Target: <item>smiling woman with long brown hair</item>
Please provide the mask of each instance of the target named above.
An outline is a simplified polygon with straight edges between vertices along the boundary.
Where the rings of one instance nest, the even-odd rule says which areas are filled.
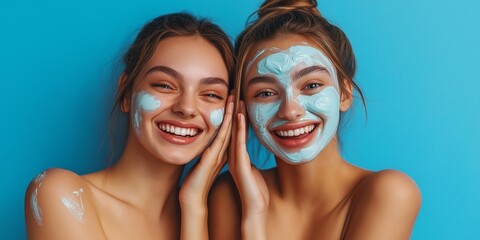
[[[116,105],[129,117],[129,131],[126,145],[118,161],[111,167],[101,171],[81,176],[63,169],[50,169],[38,175],[30,184],[26,194],[25,207],[28,239],[208,239],[206,200],[211,184],[225,161],[224,152],[228,145],[233,107],[232,99],[229,95],[230,79],[234,63],[231,44],[227,36],[217,25],[205,20],[200,20],[188,14],[179,13],[159,16],[144,26],[124,57],[125,68],[120,78]],[[199,162],[186,179],[180,189],[178,183],[184,165],[203,153]]]

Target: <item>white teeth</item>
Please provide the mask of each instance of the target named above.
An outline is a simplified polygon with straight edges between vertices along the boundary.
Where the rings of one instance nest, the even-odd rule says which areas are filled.
[[[310,133],[315,127],[314,125],[311,125],[300,128],[291,130],[279,130],[275,131],[276,134],[282,137],[289,137],[298,136],[306,133]]]
[[[300,134],[304,134],[305,132],[304,128],[301,128],[300,130]]]
[[[159,127],[161,130],[169,133],[181,136],[190,136],[192,137],[198,134],[198,129],[194,128],[183,128],[177,127],[167,124],[160,124]]]
[[[296,136],[300,135],[300,130],[299,129],[295,129],[294,132],[294,136]]]

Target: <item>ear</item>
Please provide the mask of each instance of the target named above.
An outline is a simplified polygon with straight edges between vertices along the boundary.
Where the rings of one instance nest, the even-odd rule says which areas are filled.
[[[340,94],[340,111],[344,112],[348,110],[350,107],[353,101],[353,88],[352,84],[345,80],[344,81],[344,86],[345,86],[343,90]]]
[[[130,111],[130,100],[126,95],[124,98],[120,100],[119,105],[121,111],[126,113]],[[127,87],[127,75],[123,72],[120,77],[118,81],[118,90],[119,92],[123,89]]]

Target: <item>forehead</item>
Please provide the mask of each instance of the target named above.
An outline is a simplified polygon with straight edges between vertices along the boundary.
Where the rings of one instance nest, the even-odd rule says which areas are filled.
[[[288,50],[291,46],[309,46],[318,49],[321,53],[321,51],[313,41],[306,37],[301,35],[296,35],[292,34],[290,35],[281,35],[269,40],[263,41],[259,43],[248,53],[245,64],[245,69],[246,71],[244,76],[247,80],[257,74],[257,64],[263,59],[275,53]]]
[[[153,67],[158,66],[166,66],[173,69],[178,72],[187,77],[191,76],[196,78],[215,77],[227,79],[228,77],[228,71],[220,53],[210,42],[199,36],[190,36],[186,37],[182,36],[180,37],[171,37],[161,40],[157,45],[154,53],[144,66],[143,71],[147,71]]]
[[[327,71],[333,81],[336,83],[336,70],[331,61],[323,52],[314,41],[302,35],[297,35],[292,34],[288,35],[281,35],[269,40],[263,41],[254,46],[250,52],[245,63],[244,86],[247,86],[250,81],[258,75],[273,74],[280,78],[285,80],[285,77],[290,76],[292,70],[296,69],[299,70],[297,67],[301,65],[310,66],[319,65]]]

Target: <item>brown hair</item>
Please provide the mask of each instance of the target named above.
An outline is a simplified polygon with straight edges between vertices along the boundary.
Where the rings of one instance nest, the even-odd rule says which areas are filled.
[[[199,19],[187,13],[174,13],[157,17],[143,27],[130,47],[124,56],[124,61],[125,67],[124,71],[125,77],[124,83],[120,84],[116,97],[115,107],[121,107],[125,100],[130,99],[135,82],[135,80],[142,68],[153,55],[159,42],[169,37],[182,36],[200,36],[216,47],[223,59],[228,70],[229,76],[230,87],[233,87],[232,81],[234,66],[233,47],[228,37],[220,27],[205,19]]]
[[[312,40],[333,63],[338,74],[339,87],[342,94],[354,94],[347,90],[352,86],[358,92],[365,107],[365,102],[363,94],[359,87],[353,80],[356,69],[356,63],[351,44],[343,31],[322,16],[317,8],[317,0],[266,0],[255,13],[259,16],[244,29],[236,39],[235,49],[235,53],[238,63],[236,67],[236,79],[235,84],[237,100],[243,91],[241,83],[243,78],[246,65],[247,56],[253,47],[260,42],[271,39],[280,35],[297,34],[307,37]]]

